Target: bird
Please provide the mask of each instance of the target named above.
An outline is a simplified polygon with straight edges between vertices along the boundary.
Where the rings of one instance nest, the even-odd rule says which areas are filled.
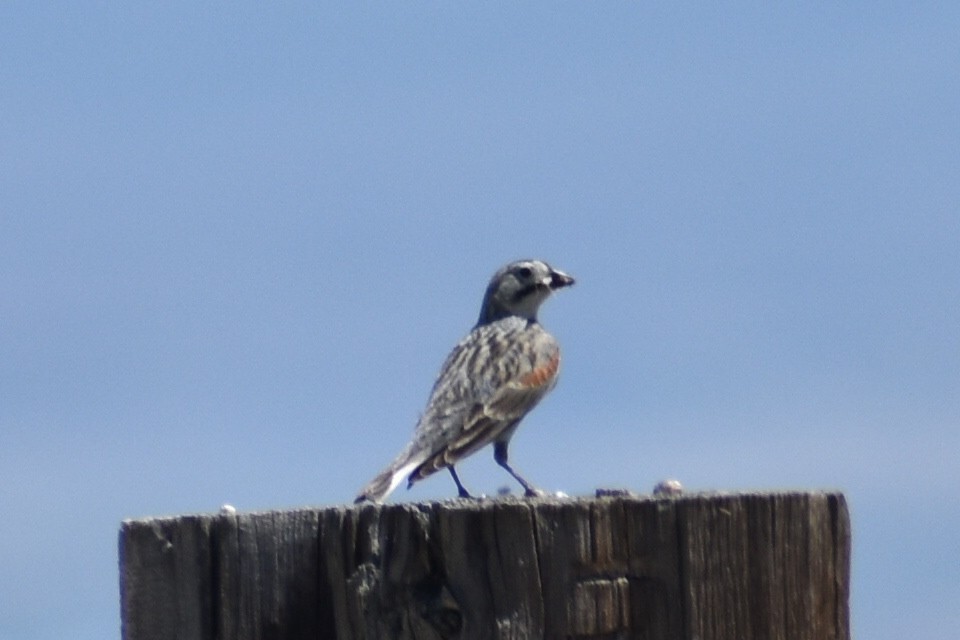
[[[444,362],[410,441],[393,461],[360,491],[355,502],[382,502],[405,480],[408,487],[445,468],[450,472],[461,498],[472,497],[457,475],[455,464],[488,445],[493,444],[494,460],[523,486],[526,497],[544,494],[519,474],[508,462],[508,444],[521,421],[556,385],[560,366],[559,342],[541,326],[537,318],[540,306],[554,291],[574,285],[574,278],[542,261],[530,259],[514,261],[500,268],[491,278],[484,295],[478,320],[472,329],[453,349]]]

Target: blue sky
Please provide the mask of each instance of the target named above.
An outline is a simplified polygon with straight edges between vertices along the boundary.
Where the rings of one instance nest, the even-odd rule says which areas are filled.
[[[647,491],[660,479],[676,476],[691,490],[837,488],[849,497],[854,535],[852,618],[856,637],[953,639],[960,622],[960,132],[960,7],[946,4],[806,3],[792,6],[634,3],[326,4],[51,2],[0,6],[0,572],[0,638],[118,637],[116,534],[125,517],[217,510],[226,501],[244,510],[344,503],[405,444],[445,354],[475,321],[486,280],[501,263],[520,257],[540,257],[578,277],[578,284],[547,303],[540,318],[564,345],[564,369],[558,389],[525,422],[511,446],[512,461],[541,487],[580,495],[611,485]],[[461,477],[475,491],[493,493],[509,479],[483,452],[462,466]],[[437,476],[393,497],[394,501],[453,497],[450,479]]]

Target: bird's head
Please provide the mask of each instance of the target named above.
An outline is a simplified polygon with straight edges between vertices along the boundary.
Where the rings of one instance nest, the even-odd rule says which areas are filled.
[[[574,279],[566,273],[555,269],[543,261],[535,260],[521,260],[510,263],[499,270],[491,279],[484,298],[479,319],[477,325],[483,325],[507,317],[516,316],[535,321],[538,309],[553,291],[574,284]]]

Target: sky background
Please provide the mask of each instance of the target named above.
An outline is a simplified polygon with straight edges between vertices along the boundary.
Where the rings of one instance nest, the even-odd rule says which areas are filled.
[[[611,486],[649,491],[657,481],[674,476],[690,490],[841,489],[849,499],[853,528],[852,624],[856,638],[954,640],[960,624],[960,23],[960,3],[725,4],[701,3],[366,3],[7,2],[0,9],[0,637],[20,640],[119,637],[116,536],[122,518],[212,511],[229,502],[241,511],[345,503],[406,443],[444,356],[475,321],[487,279],[504,261],[540,257],[577,277],[577,285],[546,303],[540,320],[564,345],[564,370],[557,390],[525,422],[512,443],[511,461],[538,485],[576,495]],[[460,468],[466,486],[489,495],[510,481],[485,450]],[[392,496],[395,502],[453,497],[454,483],[441,475]]]

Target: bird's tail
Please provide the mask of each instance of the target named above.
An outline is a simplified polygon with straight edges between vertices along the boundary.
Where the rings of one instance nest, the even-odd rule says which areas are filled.
[[[365,501],[382,502],[423,462],[414,456],[412,450],[409,446],[392,463],[369,482],[360,492],[354,503],[360,503]]]

